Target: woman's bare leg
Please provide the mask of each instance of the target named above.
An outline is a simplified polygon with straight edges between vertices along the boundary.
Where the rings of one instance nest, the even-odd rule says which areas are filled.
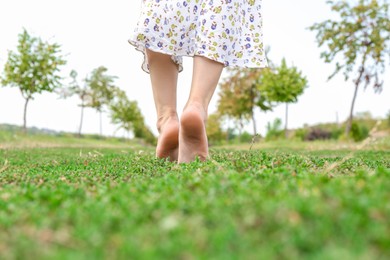
[[[189,98],[184,109],[181,117],[179,139],[179,154],[178,159],[179,163],[184,163],[194,161],[198,156],[203,162],[208,156],[208,143],[205,126],[208,114],[207,113],[209,104],[216,88],[224,66],[223,64],[200,56],[194,56],[194,62],[193,75],[191,89]]]
[[[179,124],[176,106],[178,71],[177,65],[172,61],[171,56],[147,50],[147,54],[154,99],[157,115],[157,127],[159,134],[156,150],[156,156],[159,158],[169,158],[170,161],[178,161],[178,146]]]

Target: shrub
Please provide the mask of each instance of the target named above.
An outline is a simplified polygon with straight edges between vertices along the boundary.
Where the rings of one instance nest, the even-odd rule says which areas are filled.
[[[308,129],[306,128],[299,128],[301,129],[296,129],[294,133],[294,137],[298,139],[299,140],[304,141],[306,137],[308,134]]]
[[[331,130],[331,139],[338,140],[343,133],[344,132],[342,128],[340,127],[333,127]]]
[[[331,139],[332,137],[332,133],[329,131],[323,129],[317,128],[312,128],[308,133],[305,138],[306,141],[323,140]]]
[[[266,128],[267,128],[266,140],[275,140],[280,138],[283,137],[284,132],[282,129],[282,122],[280,118],[276,118],[272,124],[269,121],[268,123]]]
[[[241,143],[251,143],[253,138],[253,137],[254,136],[249,133],[245,131],[245,132],[242,133],[239,138]]]
[[[364,124],[360,124],[356,122],[353,122],[351,128],[350,134],[353,140],[356,141],[361,141],[367,138],[369,134],[369,130],[368,129]]]

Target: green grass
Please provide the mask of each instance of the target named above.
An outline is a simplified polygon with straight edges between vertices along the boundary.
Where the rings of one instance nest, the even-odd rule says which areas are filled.
[[[144,145],[144,142],[140,141],[134,141],[122,138],[102,137],[98,135],[82,135],[81,138],[77,138],[76,134],[64,133],[60,133],[49,135],[42,133],[26,134],[21,131],[8,131],[0,129],[0,149],[19,148],[37,148],[42,147],[46,148],[51,147],[75,147],[79,148],[81,147],[108,148],[112,147],[119,148],[132,148],[138,149]]]
[[[155,159],[151,148],[131,149],[120,147],[114,148],[38,148],[0,149],[0,259],[148,259],[152,258],[173,259],[301,259],[389,259],[390,252],[390,150],[377,147],[387,147],[389,140],[385,140],[377,146],[371,145],[366,149],[355,149],[351,154],[351,146],[341,146],[331,143],[289,144],[281,142],[255,145],[251,151],[245,146],[234,149],[230,147],[212,149],[210,161],[179,165]]]

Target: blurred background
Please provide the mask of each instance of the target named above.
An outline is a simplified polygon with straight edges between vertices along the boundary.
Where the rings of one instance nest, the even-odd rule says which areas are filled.
[[[156,118],[149,77],[141,68],[143,56],[126,42],[137,22],[142,1],[73,0],[63,1],[35,0],[0,1],[0,76],[5,79],[5,65],[10,51],[17,53],[18,37],[25,30],[30,37],[34,37],[50,44],[60,44],[58,53],[67,63],[59,67],[58,75],[62,77],[57,91],[36,93],[29,102],[27,112],[27,126],[73,133],[80,132],[80,92],[86,85],[84,78],[90,83],[99,76],[127,98],[111,98],[122,102],[122,106],[131,105],[130,114],[137,114],[143,124],[139,131],[149,131],[157,136],[155,125]],[[282,0],[278,1],[263,1],[264,43],[268,50],[267,55],[272,65],[270,74],[280,71],[285,58],[285,69],[292,69],[300,79],[304,79],[302,92],[298,93],[288,105],[288,129],[307,129],[298,138],[308,138],[309,126],[331,123],[342,128],[349,116],[357,77],[359,73],[359,54],[354,68],[347,81],[341,71],[328,82],[328,78],[335,70],[337,61],[346,61],[342,54],[329,63],[320,57],[321,52],[328,50],[326,45],[320,47],[315,37],[321,28],[309,30],[309,27],[329,19],[340,20],[338,13],[331,11],[331,6],[324,1],[299,0],[295,1]],[[233,138],[244,133],[251,135],[255,132],[264,137],[271,131],[282,132],[286,121],[286,104],[272,98],[264,103],[267,109],[254,105],[252,115],[233,116],[220,111],[222,85],[240,72],[225,70],[219,86],[210,106],[210,114],[220,114],[212,120],[220,122],[211,133],[221,131],[222,137],[215,137],[221,139]],[[134,125],[122,121],[125,115],[118,112],[122,107],[116,105],[117,115],[107,104],[100,107],[86,106],[93,100],[86,98],[81,133],[123,137],[134,135]],[[385,119],[389,117],[390,106],[389,73],[378,74],[384,83],[381,91],[375,91],[374,82],[365,89],[363,81],[358,91],[353,113],[358,118],[369,118],[371,123],[365,127],[367,133],[377,119]],[[18,87],[11,87],[3,82],[0,89],[0,124],[22,126],[25,101]],[[178,93],[178,110],[180,114],[188,96],[192,70],[192,58],[184,58],[184,71],[180,74]],[[73,74],[78,83],[72,82],[71,71],[77,72],[77,77]],[[262,90],[261,82],[257,82],[256,91]],[[260,79],[264,75],[260,73],[252,75]],[[384,61],[387,70],[389,62],[388,57]],[[345,131],[338,130],[338,138]],[[229,91],[229,86],[225,86],[225,91]],[[259,97],[255,97],[255,103],[259,101]],[[74,91],[79,85],[79,92]],[[73,96],[70,90],[73,85]]]

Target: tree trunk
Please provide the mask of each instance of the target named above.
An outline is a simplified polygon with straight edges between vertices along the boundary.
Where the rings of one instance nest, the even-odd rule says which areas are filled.
[[[25,101],[24,109],[23,124],[23,132],[26,133],[27,133],[26,119],[27,115],[27,107],[30,100],[30,98],[26,98]]]
[[[346,126],[345,133],[348,137],[352,126],[353,117],[353,113],[356,100],[359,87],[362,77],[364,73],[364,68],[363,66],[360,70],[359,76],[357,80],[355,82],[355,89],[353,97],[351,106],[350,113]],[[364,62],[363,65],[364,67]]]
[[[285,137],[287,140],[288,136],[288,103],[286,103],[286,107],[285,118],[285,130],[284,128],[285,133]]]
[[[253,109],[252,111],[252,115],[251,113],[253,125],[254,136],[256,136],[257,132],[256,120],[255,117]]]
[[[84,104],[82,104],[81,107],[81,112],[80,121],[78,135],[79,139],[81,137],[81,133],[83,122],[84,106]]]
[[[353,118],[353,113],[355,104],[358,91],[358,85],[355,85],[355,89],[352,102],[349,116],[346,127],[345,132],[346,136],[349,136],[350,131],[352,126]]]

